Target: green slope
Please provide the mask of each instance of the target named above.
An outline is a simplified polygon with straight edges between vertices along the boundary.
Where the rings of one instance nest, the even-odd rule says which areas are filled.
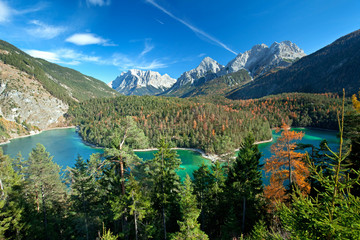
[[[109,87],[103,82],[92,77],[84,75],[79,72],[69,68],[59,66],[59,65],[48,62],[42,59],[34,58],[10,44],[4,41],[0,40],[0,60],[7,64],[11,65],[22,71],[27,73],[32,76],[42,84],[46,90],[50,92],[54,96],[68,103],[75,101],[81,101],[93,98],[102,97],[109,97],[117,95],[119,94],[117,92]]]

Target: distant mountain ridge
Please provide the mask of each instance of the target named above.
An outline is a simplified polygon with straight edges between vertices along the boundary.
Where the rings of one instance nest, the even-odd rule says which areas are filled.
[[[122,94],[127,95],[156,95],[161,93],[172,86],[175,82],[177,81],[166,74],[162,75],[160,73],[152,71],[147,71],[132,69],[124,72],[114,80],[108,84],[112,88]]]
[[[231,88],[236,85],[240,86],[248,82],[254,78],[258,77],[274,69],[287,67],[297,60],[307,55],[295,44],[289,41],[284,41],[279,43],[275,42],[269,47],[264,44],[256,45],[250,50],[239,54],[225,66],[222,65],[209,57],[204,58],[197,68],[191,70],[183,73],[178,79],[176,83],[168,90],[164,92],[164,95],[182,97],[195,96],[198,94],[211,94],[211,89],[217,91],[217,85],[221,85],[223,89],[227,87],[224,84]],[[232,74],[241,71],[241,74]]]
[[[264,44],[255,45],[252,49],[243,53],[238,54],[236,58],[229,62],[222,70],[219,74],[219,76],[239,71],[240,69],[244,69],[248,70],[251,76],[255,77],[259,76],[276,67],[286,67],[290,65],[294,61],[298,60],[306,55],[302,49],[301,49],[295,44],[290,41],[284,41],[279,43],[275,42],[269,47]]]
[[[258,98],[269,95],[290,92],[321,93],[330,92],[341,93],[344,87],[347,94],[353,94],[358,92],[360,88],[360,29],[338,39],[329,45],[324,47],[312,54],[302,58],[289,67],[283,69],[273,73],[264,75],[247,84],[236,89],[227,96],[232,99],[241,99]]]

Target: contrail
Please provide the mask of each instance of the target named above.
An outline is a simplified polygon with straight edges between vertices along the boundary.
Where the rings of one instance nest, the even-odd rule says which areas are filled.
[[[223,43],[215,38],[211,36],[202,30],[195,27],[183,20],[174,15],[170,12],[161,6],[157,4],[154,0],[146,0],[146,2],[147,2],[154,6],[172,18],[186,26],[194,32],[201,35],[206,38],[215,43],[234,54],[236,55],[238,54]]]

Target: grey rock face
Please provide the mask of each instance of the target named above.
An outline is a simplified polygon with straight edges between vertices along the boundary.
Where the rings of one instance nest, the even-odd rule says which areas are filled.
[[[135,69],[131,69],[130,71],[124,72],[113,81],[107,84],[112,88],[121,93],[125,95],[142,95],[147,94],[151,95],[155,94],[160,93],[171,87],[171,86],[177,81],[166,74],[162,75],[160,73],[152,71],[144,71]],[[143,92],[145,94],[139,94]]]
[[[18,70],[8,65],[0,63],[1,70],[0,75],[0,114],[6,119],[10,121],[26,122],[41,129],[45,129],[50,125],[56,123],[67,111],[68,105],[56,98],[46,91],[38,81],[32,78],[25,73]]]

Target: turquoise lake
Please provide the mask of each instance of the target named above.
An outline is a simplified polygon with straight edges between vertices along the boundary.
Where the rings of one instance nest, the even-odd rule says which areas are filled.
[[[102,149],[93,148],[85,144],[76,132],[74,128],[68,129],[58,129],[46,131],[39,134],[23,138],[14,139],[8,144],[1,145],[5,154],[15,158],[20,151],[24,158],[27,158],[31,150],[39,143],[43,144],[53,157],[54,156],[53,160],[63,168],[68,166],[72,167],[78,154],[82,156],[84,159],[88,159],[92,153],[103,153]],[[309,129],[293,128],[293,130],[305,132],[305,137],[299,142],[306,144],[312,144],[316,146],[324,139],[328,141],[330,148],[337,149],[338,140],[336,136],[337,132],[333,131],[313,129]],[[182,162],[178,173],[182,178],[186,176],[186,174],[192,175],[192,172],[198,168],[203,162],[210,165],[211,161],[202,157],[199,153],[188,150],[176,150]],[[263,163],[265,159],[271,156],[270,147],[280,134],[273,131],[273,142],[260,144],[259,148],[263,155],[261,162]],[[136,152],[137,155],[145,160],[152,159],[155,151],[149,151],[145,152]]]

